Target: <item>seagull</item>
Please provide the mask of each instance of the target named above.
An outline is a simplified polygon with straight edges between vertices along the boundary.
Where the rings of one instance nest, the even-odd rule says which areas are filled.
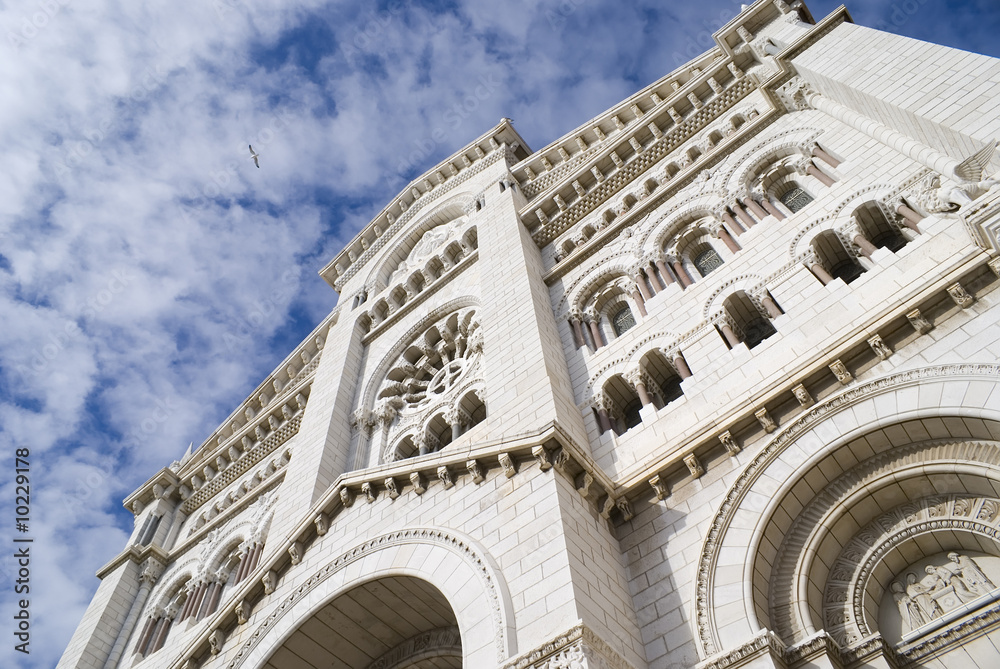
[[[249,147],[250,153],[253,160],[257,168],[259,168],[259,160],[258,162],[259,155],[258,153],[254,151],[252,145],[248,145]]]

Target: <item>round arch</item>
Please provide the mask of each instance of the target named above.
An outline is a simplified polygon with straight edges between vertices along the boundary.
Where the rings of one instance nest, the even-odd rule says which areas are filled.
[[[724,649],[721,638],[743,643],[768,628],[788,645],[800,641],[816,630],[832,627],[825,618],[830,601],[823,590],[835,580],[828,562],[863,552],[848,547],[881,512],[903,504],[908,494],[920,498],[936,495],[984,495],[1000,488],[1000,467],[980,467],[981,483],[957,486],[962,474],[957,463],[965,449],[978,452],[977,461],[985,461],[985,449],[1000,464],[1000,365],[964,364],[910,370],[864,383],[815,405],[779,431],[750,462],[725,496],[708,530],[697,571],[699,598],[695,604],[701,649],[706,657]],[[860,611],[861,620],[850,620],[850,610],[835,618],[841,640],[850,645],[856,637],[850,632],[871,623],[871,600],[888,596],[890,567],[862,556],[855,564],[869,564],[864,578],[875,578],[859,595],[836,593],[836,605]],[[952,540],[952,550],[969,546],[968,538]]]
[[[442,595],[455,615],[461,638],[463,666],[484,667],[497,665],[517,652],[513,607],[507,586],[491,557],[471,539],[454,532],[435,528],[412,528],[378,536],[356,546],[334,558],[282,599],[273,603],[273,611],[248,633],[247,639],[228,668],[264,666],[268,658],[289,639],[300,626],[338,597],[365,583],[384,578],[412,577],[427,583]]]

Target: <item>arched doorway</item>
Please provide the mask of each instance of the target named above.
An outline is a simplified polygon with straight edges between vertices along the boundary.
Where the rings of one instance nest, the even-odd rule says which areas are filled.
[[[271,655],[264,666],[270,669],[459,669],[462,665],[462,647],[456,616],[444,595],[426,580],[409,576],[388,576],[363,583],[339,595],[300,624]]]

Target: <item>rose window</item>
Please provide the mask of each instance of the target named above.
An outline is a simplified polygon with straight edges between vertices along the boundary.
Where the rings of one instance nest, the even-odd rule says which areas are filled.
[[[469,309],[451,315],[428,329],[405,351],[389,372],[378,395],[377,412],[385,414],[387,407],[397,413],[429,406],[446,395],[463,381],[472,366],[472,362],[481,350],[481,337],[475,310]]]

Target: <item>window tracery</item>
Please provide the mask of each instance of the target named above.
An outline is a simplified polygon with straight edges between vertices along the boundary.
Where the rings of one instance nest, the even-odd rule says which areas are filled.
[[[478,390],[481,394],[481,371],[482,337],[476,309],[468,308],[453,313],[430,326],[407,347],[391,367],[378,391],[373,412],[382,426],[381,437],[386,445],[382,455],[382,461],[390,461],[434,451],[445,446],[469,427],[485,417],[485,404],[471,391]]]
[[[636,325],[635,320],[630,308],[626,305],[617,311],[612,318],[612,325],[616,335],[620,336]]]

